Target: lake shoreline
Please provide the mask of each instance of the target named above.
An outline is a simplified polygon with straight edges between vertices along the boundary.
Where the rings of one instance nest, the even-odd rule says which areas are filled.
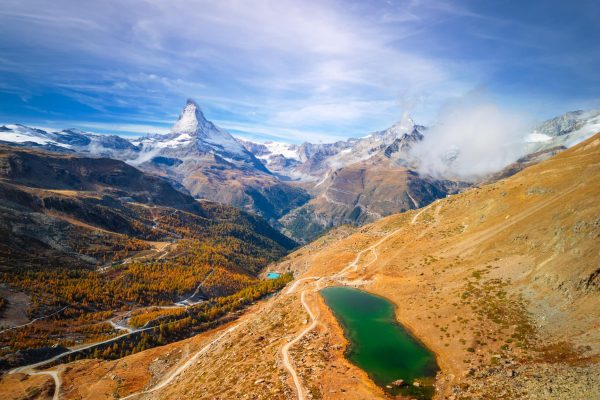
[[[398,306],[384,296],[347,286],[331,286],[320,291],[320,297],[342,330],[347,343],[344,356],[348,361],[365,372],[370,380],[388,395],[398,395],[429,399],[435,395],[435,386],[437,375],[441,368],[437,362],[438,356],[426,346],[412,330],[408,329],[397,320]],[[372,333],[376,335],[377,340],[373,341]],[[394,384],[398,379],[404,382]],[[419,381],[420,386],[413,385]]]

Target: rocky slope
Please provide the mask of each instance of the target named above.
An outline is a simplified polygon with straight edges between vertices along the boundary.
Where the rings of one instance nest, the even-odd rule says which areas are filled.
[[[351,284],[395,302],[397,319],[436,354],[441,370],[436,379],[436,399],[483,398],[532,399],[588,399],[600,397],[600,331],[598,265],[600,162],[600,134],[568,150],[505,179],[437,201],[422,209],[393,215],[363,227],[337,229],[293,253],[272,269],[295,272],[299,280],[283,292],[256,306],[243,317],[220,330],[165,347],[150,350],[116,361],[83,360],[61,368],[61,398],[105,398],[135,394],[136,398],[176,399],[182,396],[217,399],[242,398],[297,398],[297,386],[283,362],[282,348],[294,338],[300,338],[290,349],[290,358],[303,398],[344,399],[387,398],[382,388],[376,387],[366,374],[344,358],[344,350],[348,344],[338,323],[318,295],[318,289],[330,285]],[[48,383],[31,378],[5,377],[0,383],[0,390],[43,390]]]
[[[0,146],[0,229],[2,233],[0,240],[0,264],[8,268],[16,262],[34,265],[97,265],[120,249],[131,245],[142,250],[149,246],[140,241],[173,241],[182,237],[175,227],[164,224],[167,215],[179,215],[182,220],[187,213],[197,217],[188,219],[188,229],[204,229],[208,225],[233,223],[257,236],[253,240],[257,243],[268,242],[284,251],[294,246],[293,242],[272,228],[262,218],[241,212],[232,207],[221,206],[208,202],[198,202],[194,198],[175,189],[163,178],[145,174],[124,162],[111,159],[80,157],[4,146]]]
[[[196,197],[232,205],[261,215],[277,228],[301,242],[309,241],[330,228],[344,224],[360,225],[390,214],[425,205],[434,200],[456,192],[471,184],[478,184],[505,177],[542,160],[587,138],[600,127],[600,114],[599,110],[572,112],[545,122],[523,138],[521,158],[501,171],[464,183],[458,176],[434,177],[416,173],[422,160],[410,150],[427,135],[427,128],[416,124],[407,116],[388,129],[359,138],[323,144],[290,144],[271,142],[259,144],[237,139],[207,120],[195,101],[190,99],[168,135],[149,135],[131,141],[116,136],[96,135],[73,130],[51,132],[14,125],[0,127],[0,142],[55,151],[107,157],[123,160],[147,172],[168,178],[180,189]],[[460,149],[449,149],[448,165],[460,158]]]
[[[59,132],[49,132],[20,125],[0,126],[0,143],[95,157],[107,157],[124,161],[146,172],[166,177],[179,184],[179,188],[195,197],[227,204],[258,213],[275,225],[278,218],[307,201],[310,197],[304,190],[281,181],[270,172],[253,154],[246,150],[238,140],[206,119],[197,104],[190,99],[168,135],[148,135],[131,141],[114,135],[96,135],[73,130],[66,130]]]
[[[371,222],[388,215],[421,207],[469,185],[458,181],[443,180],[421,175],[412,168],[410,149],[423,138],[424,127],[415,126],[409,119],[408,123],[400,123],[385,131],[375,133],[368,138],[355,142],[350,152],[340,154],[328,160],[326,175],[311,189],[314,197],[306,204],[294,210],[280,220],[286,233],[300,241],[311,240],[328,229],[345,224],[360,225]],[[331,168],[332,165],[342,165],[338,168]]]
[[[312,239],[331,228],[346,224],[358,226],[374,221],[391,214],[418,208],[467,186],[458,182],[437,180],[429,177],[422,177],[416,172],[408,168],[395,164],[387,159],[377,159],[353,164],[339,169],[331,173],[323,183],[320,192],[306,204],[294,210],[280,220],[289,235],[300,240]]]
[[[398,123],[386,130],[373,133],[363,138],[328,144],[285,145],[271,142],[263,145],[244,142],[245,146],[270,168],[276,169],[278,174],[288,179],[301,181],[313,196],[312,200],[279,219],[285,232],[302,242],[312,239],[328,229],[343,224],[361,225],[390,214],[420,207],[449,194],[456,193],[471,185],[489,182],[512,175],[526,167],[539,162],[587,138],[600,128],[600,110],[571,112],[543,123],[522,139],[520,152],[523,156],[496,173],[463,182],[460,177],[452,175],[447,178],[435,178],[415,172],[422,160],[410,150],[422,141],[427,132],[425,127],[416,124],[406,116]],[[451,156],[445,161],[449,166],[460,157],[460,149],[447,149]]]
[[[146,171],[167,176],[180,183],[195,197],[220,202],[258,213],[275,225],[278,218],[307,201],[309,197],[301,188],[291,186],[279,180],[251,153],[236,139],[207,120],[195,102],[189,99],[178,120],[173,126],[169,135],[155,135],[144,137],[134,143],[140,147],[140,152],[136,159],[127,161]]]
[[[389,298],[396,304],[398,319],[436,353],[442,371],[437,380],[438,398],[494,398],[585,399],[600,396],[600,339],[597,328],[599,323],[598,240],[600,236],[598,193],[599,184],[600,134],[591,139],[506,179],[437,201],[419,211],[385,218],[341,240],[326,237],[291,257],[286,267],[305,271],[304,276],[336,277],[331,284],[351,284]],[[320,392],[324,397],[343,398],[333,393],[336,374],[335,361],[320,367],[316,361],[304,375],[304,387],[308,388],[320,381]],[[345,388],[347,392],[368,389],[368,384],[357,382]],[[322,333],[308,341],[316,348],[328,338]],[[356,264],[351,262],[357,251],[366,249]],[[301,350],[296,360],[310,359],[308,352]]]
[[[0,325],[0,372],[43,360],[64,352],[70,347],[92,342],[109,342],[89,354],[110,358],[134,353],[142,349],[178,340],[219,324],[229,311],[238,309],[275,289],[272,282],[261,280],[259,275],[269,262],[279,259],[297,245],[260,217],[231,206],[196,199],[172,187],[166,179],[146,174],[122,161],[102,158],[86,158],[73,155],[4,146],[0,147]],[[158,326],[165,318],[170,320],[168,332]],[[156,328],[141,329],[149,323],[156,323]],[[125,330],[132,335],[118,340]],[[134,329],[144,330],[143,334],[135,334]],[[7,397],[0,389],[0,398]]]

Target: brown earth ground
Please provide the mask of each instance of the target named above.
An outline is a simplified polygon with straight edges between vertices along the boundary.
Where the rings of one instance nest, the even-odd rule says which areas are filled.
[[[116,398],[134,394],[131,398],[182,399],[297,399],[296,387],[282,361],[282,347],[313,322],[300,301],[303,292],[317,324],[290,349],[290,362],[299,376],[302,399],[367,399],[387,397],[363,372],[343,358],[347,343],[340,328],[316,291],[317,287],[346,283],[383,296],[395,303],[397,319],[435,353],[441,369],[436,382],[436,398],[465,399],[600,399],[600,134],[577,146],[504,180],[437,201],[423,209],[395,215],[358,229],[340,228],[293,253],[271,270],[292,270],[300,277],[323,277],[292,284],[274,297],[256,304],[238,320],[225,327],[174,344],[152,349],[115,361],[86,360],[68,364],[62,373],[61,399]],[[0,398],[26,398],[26,390],[39,390],[52,381],[47,377],[31,377],[15,385],[15,376],[7,375],[0,382]]]

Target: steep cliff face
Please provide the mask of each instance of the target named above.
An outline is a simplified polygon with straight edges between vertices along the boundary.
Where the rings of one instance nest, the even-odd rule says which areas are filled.
[[[309,196],[304,190],[281,181],[275,176],[249,151],[235,138],[206,119],[199,107],[193,100],[188,100],[178,120],[173,126],[169,135],[153,135],[141,139],[136,143],[140,148],[140,153],[135,159],[127,161],[146,171],[166,176],[182,184],[193,197],[206,199],[232,205],[261,215],[275,225],[278,218],[307,201]]]

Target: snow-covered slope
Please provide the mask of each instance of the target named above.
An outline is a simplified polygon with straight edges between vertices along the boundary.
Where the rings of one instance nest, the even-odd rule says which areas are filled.
[[[216,159],[239,168],[255,168],[267,174],[268,172],[264,165],[235,138],[206,119],[199,107],[193,100],[188,100],[179,118],[173,126],[170,134],[153,134],[130,140],[114,135],[95,134],[74,129],[69,129],[58,132],[51,132],[22,125],[10,125],[0,126],[0,142],[61,152],[73,152],[89,156],[106,157],[122,160],[137,166],[151,161],[156,157],[168,157],[183,160],[191,157],[197,159],[208,158],[214,161]]]
[[[139,148],[126,139],[115,135],[105,135],[89,133],[73,129],[69,129],[57,132],[50,132],[40,129],[27,127],[27,126],[16,124],[0,126],[0,143],[13,144],[22,146],[39,148],[52,151],[65,152],[72,152],[99,157],[106,157],[118,159],[125,159],[129,157],[133,157],[139,152]]]
[[[414,124],[410,117],[405,116],[400,122],[385,130],[372,133],[362,138],[352,138],[345,141],[339,141],[334,143],[316,144],[306,142],[300,145],[289,144],[274,142],[256,143],[244,141],[244,146],[262,161],[270,170],[290,179],[310,183],[316,186],[334,170],[366,160],[376,155],[387,151],[389,158],[393,153],[399,162],[399,154],[405,152],[410,147],[408,143],[422,138],[421,132],[426,128]]]
[[[39,146],[54,145],[58,147],[65,147],[63,148],[68,149],[72,146],[59,143],[56,139],[57,134],[51,134],[40,129],[31,128],[23,125],[16,124],[10,125],[0,126],[0,140],[12,143],[19,143],[26,144],[30,143],[32,146],[39,145]]]
[[[214,152],[220,154],[225,154],[243,159],[251,159],[253,158],[246,150],[241,143],[227,132],[219,128],[205,118],[200,108],[196,102],[189,98],[178,119],[171,129],[171,134],[184,138],[183,141],[194,141],[196,146],[199,151],[203,151]]]
[[[541,124],[530,134],[526,138],[526,142],[530,143],[537,143],[536,147],[536,151],[551,147],[560,146],[571,147],[587,139],[600,131],[600,109],[584,111],[583,110],[568,112],[560,116],[546,121]]]
[[[151,162],[157,157],[168,157],[182,162],[191,158],[196,160],[203,159],[213,162],[221,162],[230,164],[233,168],[250,169],[256,169],[265,173],[269,173],[265,166],[235,138],[206,119],[197,103],[189,99],[178,119],[171,129],[171,133],[164,135],[149,135],[138,139],[134,142],[140,149],[139,155],[127,161],[135,165],[141,165],[147,162]]]

